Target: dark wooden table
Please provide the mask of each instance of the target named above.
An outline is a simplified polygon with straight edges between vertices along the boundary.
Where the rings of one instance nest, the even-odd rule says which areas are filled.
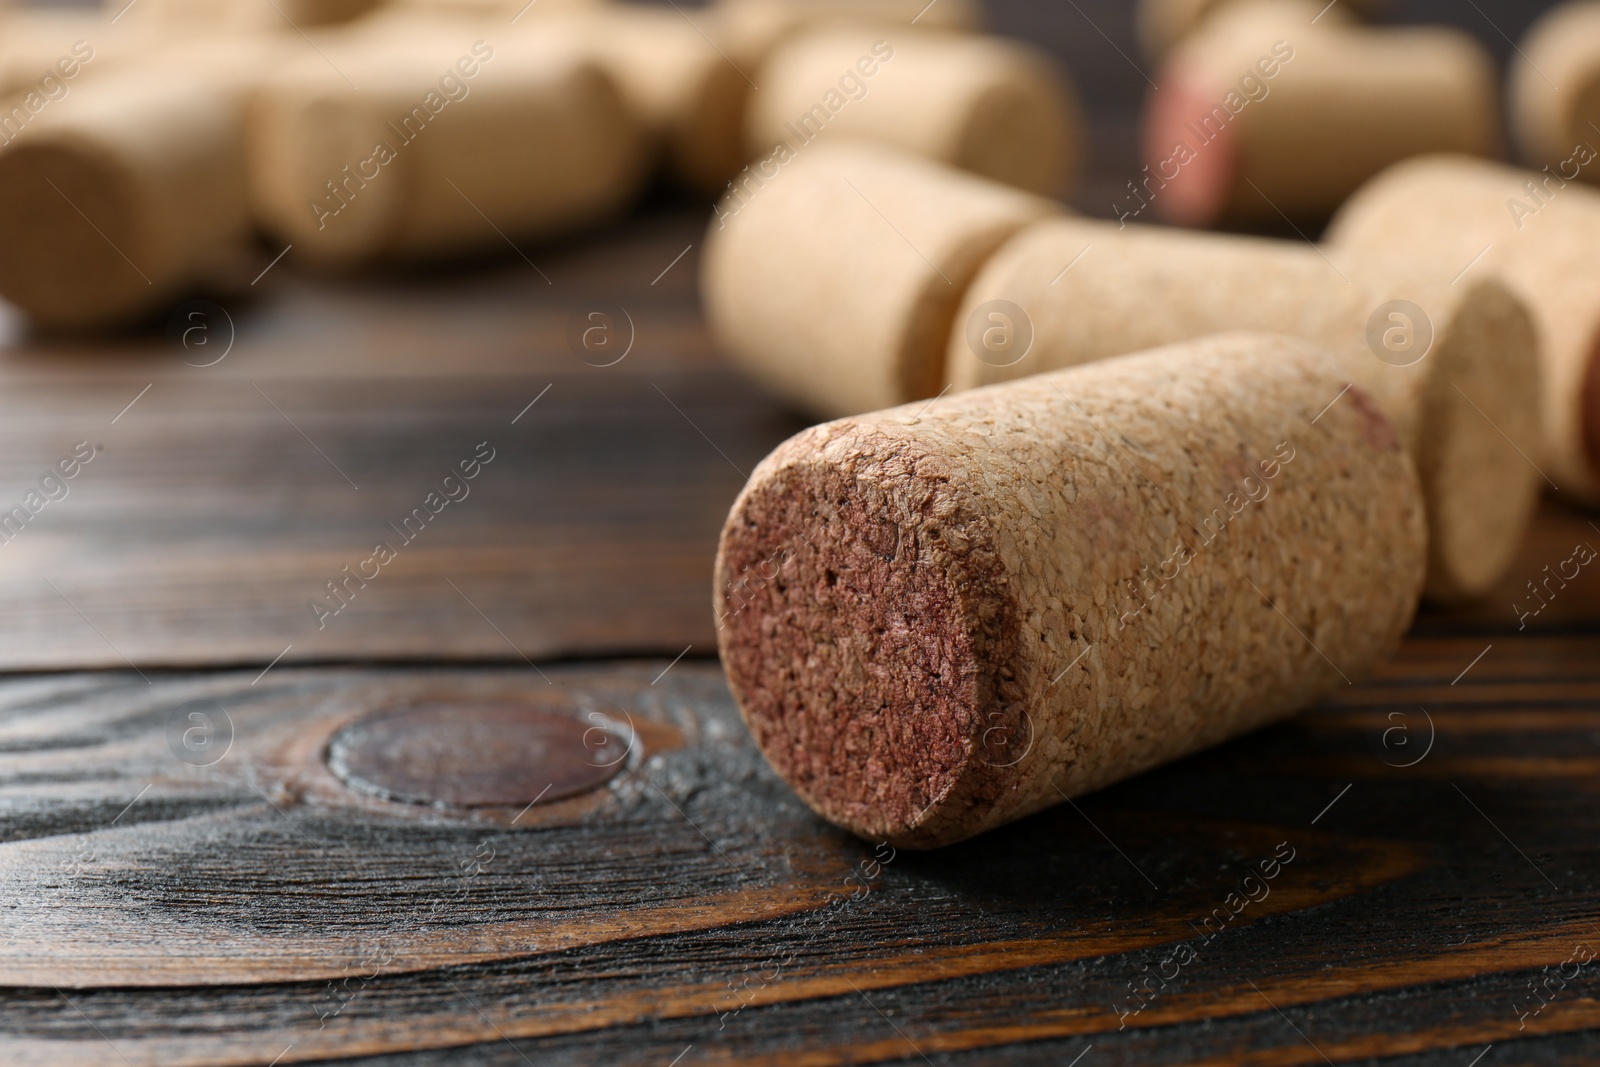
[[[0,1064],[700,1064],[704,1063],[1177,1064],[1592,1064],[1600,1055],[1600,702],[1600,576],[1587,567],[1533,617],[1526,585],[1600,537],[1595,520],[1551,501],[1504,586],[1475,609],[1425,613],[1391,665],[1296,719],[937,854],[898,853],[834,832],[798,804],[751,747],[715,663],[709,568],[721,519],[754,461],[802,424],[717,361],[696,308],[695,276],[707,207],[657,195],[634,219],[580,240],[525,249],[548,281],[515,254],[350,283],[304,278],[281,266],[195,319],[111,343],[14,337],[0,355],[0,510],[22,502],[51,466],[85,441],[95,457],[0,549]],[[1086,211],[1129,165],[1139,81],[1125,13],[1107,2],[1048,9],[996,3],[996,23],[1067,53],[1095,118],[1096,164],[1077,201]],[[572,321],[600,308],[632,347],[612,366],[587,365],[568,341]],[[494,456],[437,515],[424,502],[453,468],[488,449]],[[329,593],[381,540],[398,547],[376,578]],[[408,543],[392,528],[421,505],[429,522]],[[1513,36],[1528,14],[1482,5]]]

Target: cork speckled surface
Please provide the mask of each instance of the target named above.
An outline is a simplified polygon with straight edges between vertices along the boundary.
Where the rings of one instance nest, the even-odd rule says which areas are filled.
[[[1066,71],[1047,55],[1019,41],[945,33],[901,25],[817,30],[798,35],[777,48],[761,69],[761,91],[752,95],[747,118],[747,144],[752,157],[765,157],[780,143],[798,150],[819,134],[831,140],[856,139],[887,145],[1036,193],[1058,193],[1078,160],[1081,121]]]
[[[1390,651],[1411,619],[1425,574],[1425,526],[1416,472],[1393,427],[1367,393],[1328,373],[1325,356],[1287,337],[1237,333],[1130,357],[815,427],[786,442],[756,470],[724,527],[715,588],[723,662],[747,723],[770,761],[817,812],[861,835],[919,848],[950,843],[1284,716],[1363,673]]]
[[[1060,210],[1051,202],[912,157],[864,145],[825,143],[826,136],[780,162],[760,162],[745,170],[719,206],[707,240],[701,284],[706,313],[721,349],[749,375],[792,404],[824,418],[856,414],[935,395],[941,388],[945,347],[955,309],[969,280],[998,245],[1022,226]]]
[[[1198,105],[1187,112],[1156,108],[1171,120],[1147,140],[1146,161],[1157,213],[1186,203],[1185,223],[1210,225],[1222,221],[1277,225],[1283,217],[1325,218],[1364,181],[1392,163],[1418,153],[1452,151],[1488,154],[1498,148],[1497,74],[1488,53],[1470,35],[1443,27],[1366,27],[1344,19],[1319,17],[1326,3],[1277,1],[1231,4],[1170,52],[1153,78],[1160,90]],[[1192,164],[1207,155],[1219,130],[1227,133],[1227,149],[1237,160],[1230,184],[1217,184],[1209,205],[1162,194],[1164,184],[1181,185],[1205,169]]]
[[[1358,192],[1335,218],[1325,239],[1330,247],[1347,252],[1404,257],[1439,280],[1499,277],[1532,310],[1539,335],[1542,379],[1541,439],[1519,442],[1537,460],[1559,492],[1586,503],[1600,502],[1600,452],[1590,447],[1600,407],[1590,402],[1583,384],[1591,379],[1600,331],[1600,287],[1594,279],[1600,256],[1600,192],[1548,175],[1462,157],[1427,157],[1394,167]]]
[[[518,36],[487,41],[471,26],[436,28],[396,25],[387,36],[348,37],[327,45],[349,80],[316,55],[273,73],[251,107],[252,200],[262,225],[295,245],[293,255],[316,265],[345,267],[389,259],[437,256],[502,246],[507,239],[545,237],[589,225],[619,210],[645,181],[648,163],[644,135],[612,83],[582,49],[530,27]]]
[[[1430,514],[1429,597],[1452,602],[1480,595],[1502,576],[1527,528],[1542,483],[1536,470],[1508,439],[1528,441],[1537,433],[1539,359],[1529,312],[1493,277],[1471,277],[1454,285],[1430,279],[1413,264],[1369,257],[1336,263],[1303,243],[1217,235],[1063,218],[1039,222],[1018,234],[992,257],[970,287],[952,335],[946,370],[957,389],[1003,381],[1232,329],[1268,330],[1305,338],[1327,351],[1328,371],[1367,390],[1393,419],[1419,467]],[[993,310],[996,301],[1007,301],[1032,342],[1024,353],[993,353],[962,326]]]

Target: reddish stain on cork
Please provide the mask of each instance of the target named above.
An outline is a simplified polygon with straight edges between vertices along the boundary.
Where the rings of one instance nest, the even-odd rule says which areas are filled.
[[[1359,416],[1363,439],[1375,448],[1382,451],[1398,451],[1403,447],[1397,430],[1370,393],[1352,383],[1342,402],[1348,402]]]
[[[729,680],[756,741],[774,767],[815,809],[863,834],[897,836],[916,826],[929,810],[989,774],[982,745],[992,740],[990,664],[1014,638],[1016,623],[993,599],[999,566],[954,502],[940,465],[875,447],[841,464],[802,461],[780,469],[749,492],[724,529],[718,582],[727,587],[768,559],[785,561],[772,581],[745,584],[735,602],[725,596],[720,649]]]
[[[1146,116],[1144,135],[1144,157],[1148,167],[1149,193],[1141,189],[1141,195],[1150,198],[1161,218],[1180,225],[1205,226],[1214,222],[1227,211],[1236,183],[1239,161],[1239,142],[1233,124],[1236,118],[1218,103],[1218,98],[1192,75],[1180,67],[1168,65],[1158,80],[1162,88],[1153,92]]]

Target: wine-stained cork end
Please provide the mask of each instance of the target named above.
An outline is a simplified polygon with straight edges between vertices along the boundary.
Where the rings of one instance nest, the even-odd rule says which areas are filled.
[[[1178,63],[1168,64],[1161,77],[1161,88],[1153,93],[1144,128],[1145,175],[1138,189],[1132,191],[1140,202],[1151,202],[1160,218],[1178,225],[1202,227],[1212,224],[1226,213],[1234,196],[1239,170],[1239,142],[1228,112],[1200,80]]]
[[[1322,369],[1328,355],[1281,336],[1233,333],[818,426],[789,440],[757,468],[724,527],[714,588],[720,650],[731,690],[768,763],[819,815],[863,837],[912,848],[948,845],[1287,715],[1361,675],[1394,647],[1413,615],[1424,577],[1427,533],[1417,473],[1396,429],[1375,401]]]
[[[757,471],[725,527],[717,567],[717,612],[722,661],[748,726],[772,765],[821,816],[864,837],[907,847],[929,847],[976,831],[973,809],[990,807],[1007,785],[1005,767],[1029,741],[1022,716],[1004,701],[1006,685],[990,665],[1012,662],[1019,627],[987,519],[959,484],[948,462],[920,448],[914,434],[842,422],[808,431],[783,446]]]

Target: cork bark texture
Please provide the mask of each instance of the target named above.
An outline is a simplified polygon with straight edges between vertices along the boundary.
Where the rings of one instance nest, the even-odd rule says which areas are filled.
[[[559,42],[532,26],[519,36],[475,42],[470,31],[450,35],[395,24],[366,38],[352,34],[325,46],[338,70],[316,54],[273,74],[253,105],[250,134],[253,203],[263,226],[295,245],[294,253],[313,266],[350,267],[380,261],[446,255],[502,245],[508,237],[544,237],[594,222],[621,209],[643,182],[648,170],[647,142],[612,82],[582,50]]]
[[[821,29],[797,35],[776,49],[761,70],[761,91],[751,97],[747,118],[747,144],[752,157],[769,155],[779,143],[798,151],[817,136],[832,141],[854,139],[883,144],[1038,194],[1061,195],[1078,157],[1081,125],[1075,96],[1059,63],[1028,45],[996,38],[942,33],[902,26]]]
[[[1594,144],[1597,136],[1589,124],[1600,120],[1600,2],[1568,2],[1550,9],[1528,32],[1512,59],[1508,83],[1508,106],[1514,138],[1523,157],[1534,167],[1566,165],[1566,177],[1595,182],[1593,168],[1572,165],[1575,147]]]
[[[771,391],[812,414],[827,417],[856,414],[935,395],[942,386],[946,342],[961,294],[979,266],[1005,239],[1026,224],[1060,210],[1050,202],[917,159],[870,146],[812,144],[778,167],[746,169],[717,209],[706,246],[702,283],[705,310],[720,347],[739,365]]]
[[[249,237],[245,146],[242,134],[243,101],[224,87],[149,70],[126,70],[86,81],[72,89],[72,106],[47,108],[0,155],[0,285],[0,294],[23,310],[36,325],[57,329],[98,328],[124,324],[171,297],[217,258],[244,247]]]
[[[1155,80],[1161,89],[1153,95],[1146,147],[1154,209],[1165,218],[1201,226],[1222,221],[1280,221],[1282,217],[1326,217],[1361,183],[1400,159],[1427,152],[1493,153],[1498,144],[1497,75],[1491,58],[1469,34],[1442,28],[1370,28],[1327,17],[1310,24],[1321,3],[1256,3],[1230,5],[1170,52]]]
[[[1077,365],[1226,330],[1262,330],[1302,337],[1326,352],[1327,371],[1355,383],[1376,399],[1396,425],[1420,471],[1430,522],[1428,596],[1448,603],[1485,593],[1503,575],[1523,537],[1542,483],[1537,472],[1507,439],[1534,440],[1540,403],[1538,345],[1529,311],[1491,277],[1466,278],[1454,285],[1431,279],[1413,264],[1372,257],[1335,263],[1304,243],[1214,235],[1065,218],[1039,222],[1016,235],[990,259],[969,288],[952,333],[946,368],[953,387],[964,389]],[[998,300],[1009,302],[1024,318],[1012,326],[1032,333],[1028,349],[996,352],[974,341]],[[1381,345],[1393,329],[1409,330],[1413,348],[1392,352]],[[1397,309],[1403,319],[1390,319],[1383,309],[1404,300],[1420,311]]]
[[[1594,280],[1600,265],[1600,192],[1558,177],[1460,157],[1428,157],[1396,166],[1361,190],[1334,219],[1325,242],[1338,252],[1402,257],[1439,280],[1498,277],[1531,309],[1539,336],[1542,379],[1541,430],[1538,438],[1517,440],[1562,493],[1589,504],[1600,503],[1600,398],[1596,392],[1597,345],[1600,341],[1600,287]]]
[[[1390,421],[1359,387],[1324,409],[1344,386],[1320,352],[1287,337],[1237,333],[1092,365],[814,427],[785,443],[759,466],[729,514],[718,557],[714,592],[723,665],[749,727],[772,765],[820,815],[860,835],[914,848],[946,845],[1284,716],[1359,677],[1394,646],[1412,617],[1425,573],[1425,526],[1417,474]]]

